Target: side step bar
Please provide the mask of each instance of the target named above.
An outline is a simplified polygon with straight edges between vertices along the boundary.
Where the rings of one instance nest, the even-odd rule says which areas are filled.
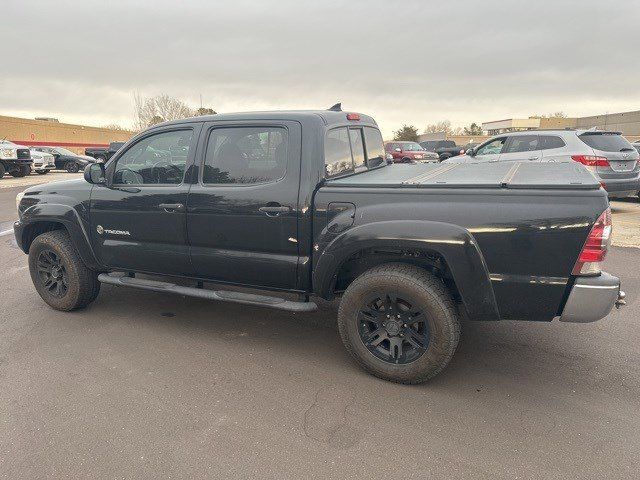
[[[128,276],[119,276],[103,273],[98,275],[98,280],[103,283],[119,286],[124,286],[159,292],[164,292],[199,298],[266,307],[295,312],[308,312],[317,310],[317,305],[312,302],[300,302],[288,300],[276,297],[259,295],[232,291],[216,290],[210,290],[202,288],[188,287],[177,285],[172,283],[153,280],[136,278]]]

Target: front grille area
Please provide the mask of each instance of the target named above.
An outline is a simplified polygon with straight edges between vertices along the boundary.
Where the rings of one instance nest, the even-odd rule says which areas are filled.
[[[29,159],[30,157],[30,150],[28,149],[17,149],[17,158],[20,159]]]

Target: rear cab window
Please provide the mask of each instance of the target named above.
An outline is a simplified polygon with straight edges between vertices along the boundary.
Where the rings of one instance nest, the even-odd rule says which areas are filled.
[[[381,133],[378,129],[366,126],[359,127],[337,127],[328,131],[325,140],[325,174],[327,178],[331,178],[352,173],[358,173],[370,169],[386,165],[385,156],[385,148]]]
[[[605,152],[621,152],[628,151],[632,152],[634,148],[629,141],[621,135],[617,133],[587,132],[579,135],[579,139],[593,149]]]

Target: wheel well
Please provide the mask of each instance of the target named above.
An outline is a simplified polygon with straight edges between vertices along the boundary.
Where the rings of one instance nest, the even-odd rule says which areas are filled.
[[[359,251],[353,254],[342,263],[337,272],[333,289],[334,293],[342,292],[359,276],[366,271],[376,266],[388,263],[404,263],[414,265],[424,269],[442,279],[451,292],[456,301],[460,301],[460,295],[448,265],[443,256],[437,252],[430,250],[413,250],[372,248]]]
[[[28,253],[31,244],[36,237],[46,232],[58,230],[67,230],[62,223],[50,221],[40,221],[27,225],[23,231],[22,238],[23,250]]]

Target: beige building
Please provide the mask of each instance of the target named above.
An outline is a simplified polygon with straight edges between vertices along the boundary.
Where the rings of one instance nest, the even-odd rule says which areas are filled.
[[[88,147],[106,147],[111,141],[126,141],[133,136],[135,132],[63,123],[59,123],[54,119],[36,120],[5,116],[0,116],[0,138],[5,138],[19,145],[32,146],[59,146],[78,153],[84,153],[84,149]]]

